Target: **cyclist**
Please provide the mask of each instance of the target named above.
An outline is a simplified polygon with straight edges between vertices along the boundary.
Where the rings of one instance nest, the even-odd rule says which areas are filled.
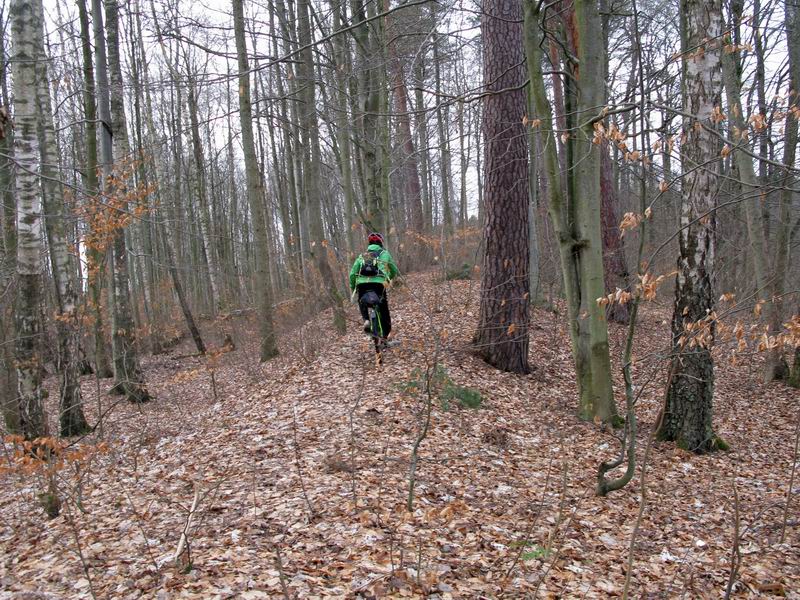
[[[391,319],[386,290],[386,283],[397,277],[398,269],[389,251],[384,248],[384,240],[381,234],[374,232],[369,234],[367,251],[357,257],[350,271],[349,280],[351,291],[358,294],[360,312],[364,321],[364,333],[371,333],[371,326],[368,316],[368,308],[369,304],[376,304],[382,331],[382,337],[386,338],[391,331]]]

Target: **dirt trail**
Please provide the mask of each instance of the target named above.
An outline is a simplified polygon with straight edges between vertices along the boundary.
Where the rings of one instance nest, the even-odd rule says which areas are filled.
[[[639,479],[606,499],[593,496],[596,464],[616,452],[615,439],[593,424],[577,421],[568,339],[558,317],[542,310],[534,312],[531,347],[532,376],[497,373],[473,356],[468,345],[477,314],[477,283],[436,283],[431,275],[419,275],[391,295],[394,328],[403,345],[388,352],[383,369],[374,366],[369,339],[359,333],[355,308],[347,337],[336,338],[323,320],[282,340],[285,355],[263,366],[255,365],[255,340],[240,333],[237,350],[220,358],[215,369],[219,401],[214,401],[207,369],[199,359],[152,358],[144,366],[158,402],[140,407],[117,405],[104,431],[112,450],[86,465],[80,489],[84,514],[67,501],[60,517],[46,522],[35,498],[40,488],[15,473],[3,475],[0,502],[0,590],[0,599],[18,591],[37,591],[55,598],[90,597],[90,586],[98,598],[281,598],[284,584],[292,597],[524,597],[605,598],[621,592],[630,535],[638,508]],[[741,501],[743,562],[736,597],[762,597],[769,589],[800,597],[800,534],[794,510],[784,545],[776,544],[788,481],[798,398],[795,390],[757,383],[757,369],[719,364],[715,428],[733,447],[730,452],[696,458],[666,443],[654,446],[649,473],[649,499],[635,552],[632,597],[721,597],[728,577],[733,528],[731,500],[734,481]],[[460,408],[457,401],[434,400],[429,436],[421,443],[413,514],[406,510],[411,452],[426,404],[409,386],[434,358],[437,338],[442,343],[438,358],[453,383],[482,392],[481,409]],[[646,310],[636,357],[662,352],[667,329],[661,311]],[[643,435],[649,435],[663,385],[659,375],[640,400]],[[188,535],[191,569],[181,573],[172,560],[196,493],[198,500]],[[79,476],[64,470],[61,485],[75,498]],[[84,382],[85,399],[96,415],[93,379]],[[650,378],[653,363],[645,362],[637,374],[639,382]],[[612,336],[617,355],[624,331],[615,329]]]

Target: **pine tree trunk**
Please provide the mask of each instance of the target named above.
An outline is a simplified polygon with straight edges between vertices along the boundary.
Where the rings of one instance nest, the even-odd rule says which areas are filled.
[[[250,73],[248,62],[244,23],[243,4],[242,0],[232,0],[234,24],[239,73],[239,103],[242,134],[242,144],[244,152],[248,198],[253,219],[253,226],[257,259],[256,280],[259,314],[261,325],[261,344],[260,357],[262,362],[270,359],[278,354],[277,342],[274,331],[272,312],[272,292],[268,276],[269,256],[269,244],[265,227],[263,190],[261,184],[256,156],[252,124],[252,114],[250,92]]]
[[[601,147],[601,180],[600,185],[602,230],[603,264],[605,276],[605,289],[606,294],[615,292],[616,288],[627,289],[630,284],[624,245],[619,228],[619,215],[617,209],[619,199],[615,191],[612,176],[612,166],[606,143]],[[629,305],[615,302],[607,306],[607,320],[622,324],[627,324],[630,316]]]
[[[15,318],[15,358],[20,431],[29,440],[47,436],[48,429],[44,411],[42,380],[43,367],[41,338],[42,330],[41,306],[42,294],[42,268],[41,255],[44,244],[42,236],[42,200],[37,173],[40,165],[39,145],[37,136],[38,120],[36,101],[38,56],[36,38],[41,26],[37,21],[37,12],[30,0],[14,0],[10,6],[11,28],[14,51],[12,65],[15,105],[15,125],[14,154],[18,167],[16,177],[17,205],[17,288]]]
[[[525,77],[520,3],[513,0],[490,0],[484,3],[484,16],[481,24],[484,60],[484,81],[487,91],[509,90],[499,94],[488,94],[484,100],[484,114],[486,218],[484,229],[485,252],[483,261],[479,325],[474,340],[477,350],[488,363],[502,370],[521,373],[528,373],[529,280],[528,173],[527,136],[521,120],[526,113]]]
[[[713,274],[715,251],[715,209],[718,190],[719,153],[715,136],[707,129],[716,126],[712,119],[714,108],[719,105],[721,89],[721,42],[722,24],[721,7],[718,0],[682,0],[682,12],[685,17],[685,42],[691,51],[684,59],[684,113],[693,115],[684,119],[685,140],[681,147],[684,176],[681,201],[680,253],[676,283],[674,311],[672,320],[673,356],[664,411],[658,433],[661,439],[676,441],[682,448],[699,453],[715,450],[716,442],[712,427],[712,403],[714,388],[714,367],[711,353],[714,331],[713,321],[707,320],[714,308]]]

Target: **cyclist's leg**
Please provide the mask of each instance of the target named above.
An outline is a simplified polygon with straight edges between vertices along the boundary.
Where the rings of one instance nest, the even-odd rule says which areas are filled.
[[[363,296],[368,290],[364,284],[361,284],[356,287],[356,291],[358,298],[358,303],[360,312],[363,320],[369,320],[368,310],[366,304],[362,300]]]

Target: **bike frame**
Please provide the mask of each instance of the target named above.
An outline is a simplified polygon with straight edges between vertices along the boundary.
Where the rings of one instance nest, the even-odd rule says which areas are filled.
[[[384,347],[384,340],[382,334],[382,326],[380,322],[380,315],[377,307],[373,305],[368,307],[368,314],[371,327],[371,334],[374,343],[376,356],[376,363],[380,366],[382,363],[382,351]]]

